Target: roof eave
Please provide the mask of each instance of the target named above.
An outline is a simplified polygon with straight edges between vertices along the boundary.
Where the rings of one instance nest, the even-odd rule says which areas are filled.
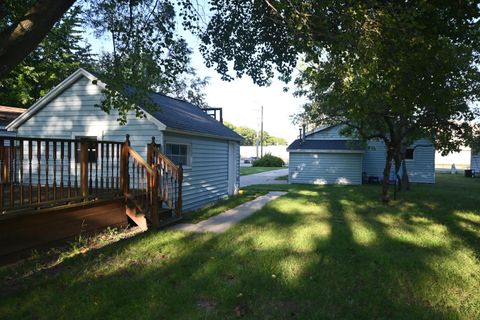
[[[73,73],[59,84],[48,92],[45,96],[41,98],[23,113],[10,123],[6,128],[9,132],[17,129],[21,125],[31,117],[48,103],[56,97],[67,88],[74,83],[81,77],[83,76],[91,80],[98,80],[97,84],[103,89],[105,88],[105,84],[99,80],[94,75],[82,68],[79,68]]]
[[[188,135],[192,135],[210,138],[232,141],[236,141],[240,142],[242,139],[241,137],[239,138],[230,137],[205,133],[194,131],[190,131],[166,127],[165,131],[168,132],[172,133],[176,133]]]
[[[333,149],[291,149],[287,148],[287,151],[290,152],[309,153],[361,153],[361,154],[365,153],[365,150],[353,150]]]

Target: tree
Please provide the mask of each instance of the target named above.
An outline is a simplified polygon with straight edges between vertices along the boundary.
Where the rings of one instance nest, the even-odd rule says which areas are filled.
[[[0,6],[0,79],[11,71],[36,48],[54,26],[56,22],[60,20],[67,10],[74,4],[75,0],[41,0],[37,1],[29,0],[5,0]]]
[[[80,66],[91,67],[94,62],[94,58],[90,52],[90,46],[84,41],[80,27],[82,23],[80,7],[76,7],[71,9],[62,20],[57,23],[47,36],[34,51],[29,54],[23,61],[6,76],[0,80],[0,100],[4,105],[19,106],[29,106],[35,101],[41,97]]]
[[[257,139],[258,135],[257,131],[251,128],[243,126],[236,126],[230,123],[225,121],[224,124],[228,127],[236,132],[243,137],[244,140],[241,143],[242,146],[252,146],[257,145]],[[265,146],[280,145],[286,145],[287,143],[284,138],[272,136],[267,133],[269,132],[264,131],[263,138],[263,143]]]
[[[273,66],[284,80],[288,80],[299,58],[303,60],[304,69],[296,83],[300,86],[299,94],[306,94],[312,101],[306,105],[305,116],[316,124],[343,122],[348,125],[346,133],[366,139],[377,138],[385,142],[387,150],[382,199],[388,203],[388,179],[393,159],[398,169],[404,155],[405,147],[418,137],[431,137],[437,149],[446,152],[457,149],[460,141],[466,140],[472,131],[469,123],[476,115],[476,111],[470,108],[469,102],[479,100],[480,84],[479,63],[480,9],[476,1],[428,2],[370,1],[251,1],[230,0],[212,4],[212,18],[205,28],[187,23],[203,40],[202,52],[209,65],[213,66],[227,79],[231,79],[228,66],[232,64],[237,76],[250,75],[256,83],[263,85],[274,75]]]
[[[9,1],[0,2],[0,17],[5,18],[0,24],[0,79],[4,78],[1,85],[9,88],[2,97],[14,105],[27,105],[50,89],[54,83],[80,65],[86,64],[91,65],[87,47],[82,51],[79,47],[79,36],[74,30],[77,24],[81,9],[85,19],[94,29],[97,36],[101,37],[108,35],[112,41],[113,52],[104,52],[94,68],[108,85],[105,91],[106,98],[100,107],[107,112],[117,108],[120,115],[119,120],[124,124],[128,110],[135,109],[139,117],[144,113],[134,105],[138,104],[151,109],[155,107],[149,98],[149,92],[158,91],[188,100],[199,105],[206,106],[205,96],[202,90],[208,84],[208,80],[197,77],[194,70],[190,67],[190,50],[183,39],[177,36],[174,7],[170,1],[134,0],[97,0],[88,2],[75,9],[75,21],[69,24],[65,22],[59,28],[59,24],[49,33],[51,25],[55,24],[75,1],[61,1],[31,0]],[[27,60],[20,64],[25,55]],[[40,42],[47,34],[47,38]]]

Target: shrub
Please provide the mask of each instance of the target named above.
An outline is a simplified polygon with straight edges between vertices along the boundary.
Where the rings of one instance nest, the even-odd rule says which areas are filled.
[[[274,156],[270,154],[266,154],[261,158],[252,162],[252,166],[255,167],[281,167],[285,164],[283,160],[281,158]]]

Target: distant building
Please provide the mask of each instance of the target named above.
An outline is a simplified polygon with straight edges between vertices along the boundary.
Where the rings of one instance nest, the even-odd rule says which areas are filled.
[[[310,133],[306,134],[304,138],[297,139],[288,147],[289,157],[289,183],[322,184],[361,184],[363,177],[377,181],[382,181],[386,157],[386,146],[382,140],[370,140],[364,145],[360,141],[352,139],[341,134],[342,125],[335,125],[320,128]],[[432,143],[427,139],[422,139],[414,142],[407,150],[406,165],[410,181],[420,183],[435,183],[435,150]],[[392,176],[394,170],[392,167]]]
[[[12,132],[6,131],[6,126],[15,119],[26,111],[26,109],[22,108],[6,106],[0,106],[0,136],[14,136],[16,132]]]

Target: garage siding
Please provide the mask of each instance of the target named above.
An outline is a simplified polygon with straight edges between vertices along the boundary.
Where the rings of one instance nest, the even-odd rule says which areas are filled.
[[[363,154],[359,153],[316,153],[290,152],[289,163],[289,183],[318,184],[361,184],[362,180],[362,164]]]
[[[410,182],[419,183],[435,183],[435,150],[431,142],[425,138],[415,141],[412,147],[416,146],[413,160],[406,160],[407,170]],[[383,172],[386,160],[386,147],[383,141],[375,140],[369,140],[367,150],[365,153],[363,171],[369,176],[374,176],[383,179]],[[392,166],[391,174],[394,174],[394,167]]]

